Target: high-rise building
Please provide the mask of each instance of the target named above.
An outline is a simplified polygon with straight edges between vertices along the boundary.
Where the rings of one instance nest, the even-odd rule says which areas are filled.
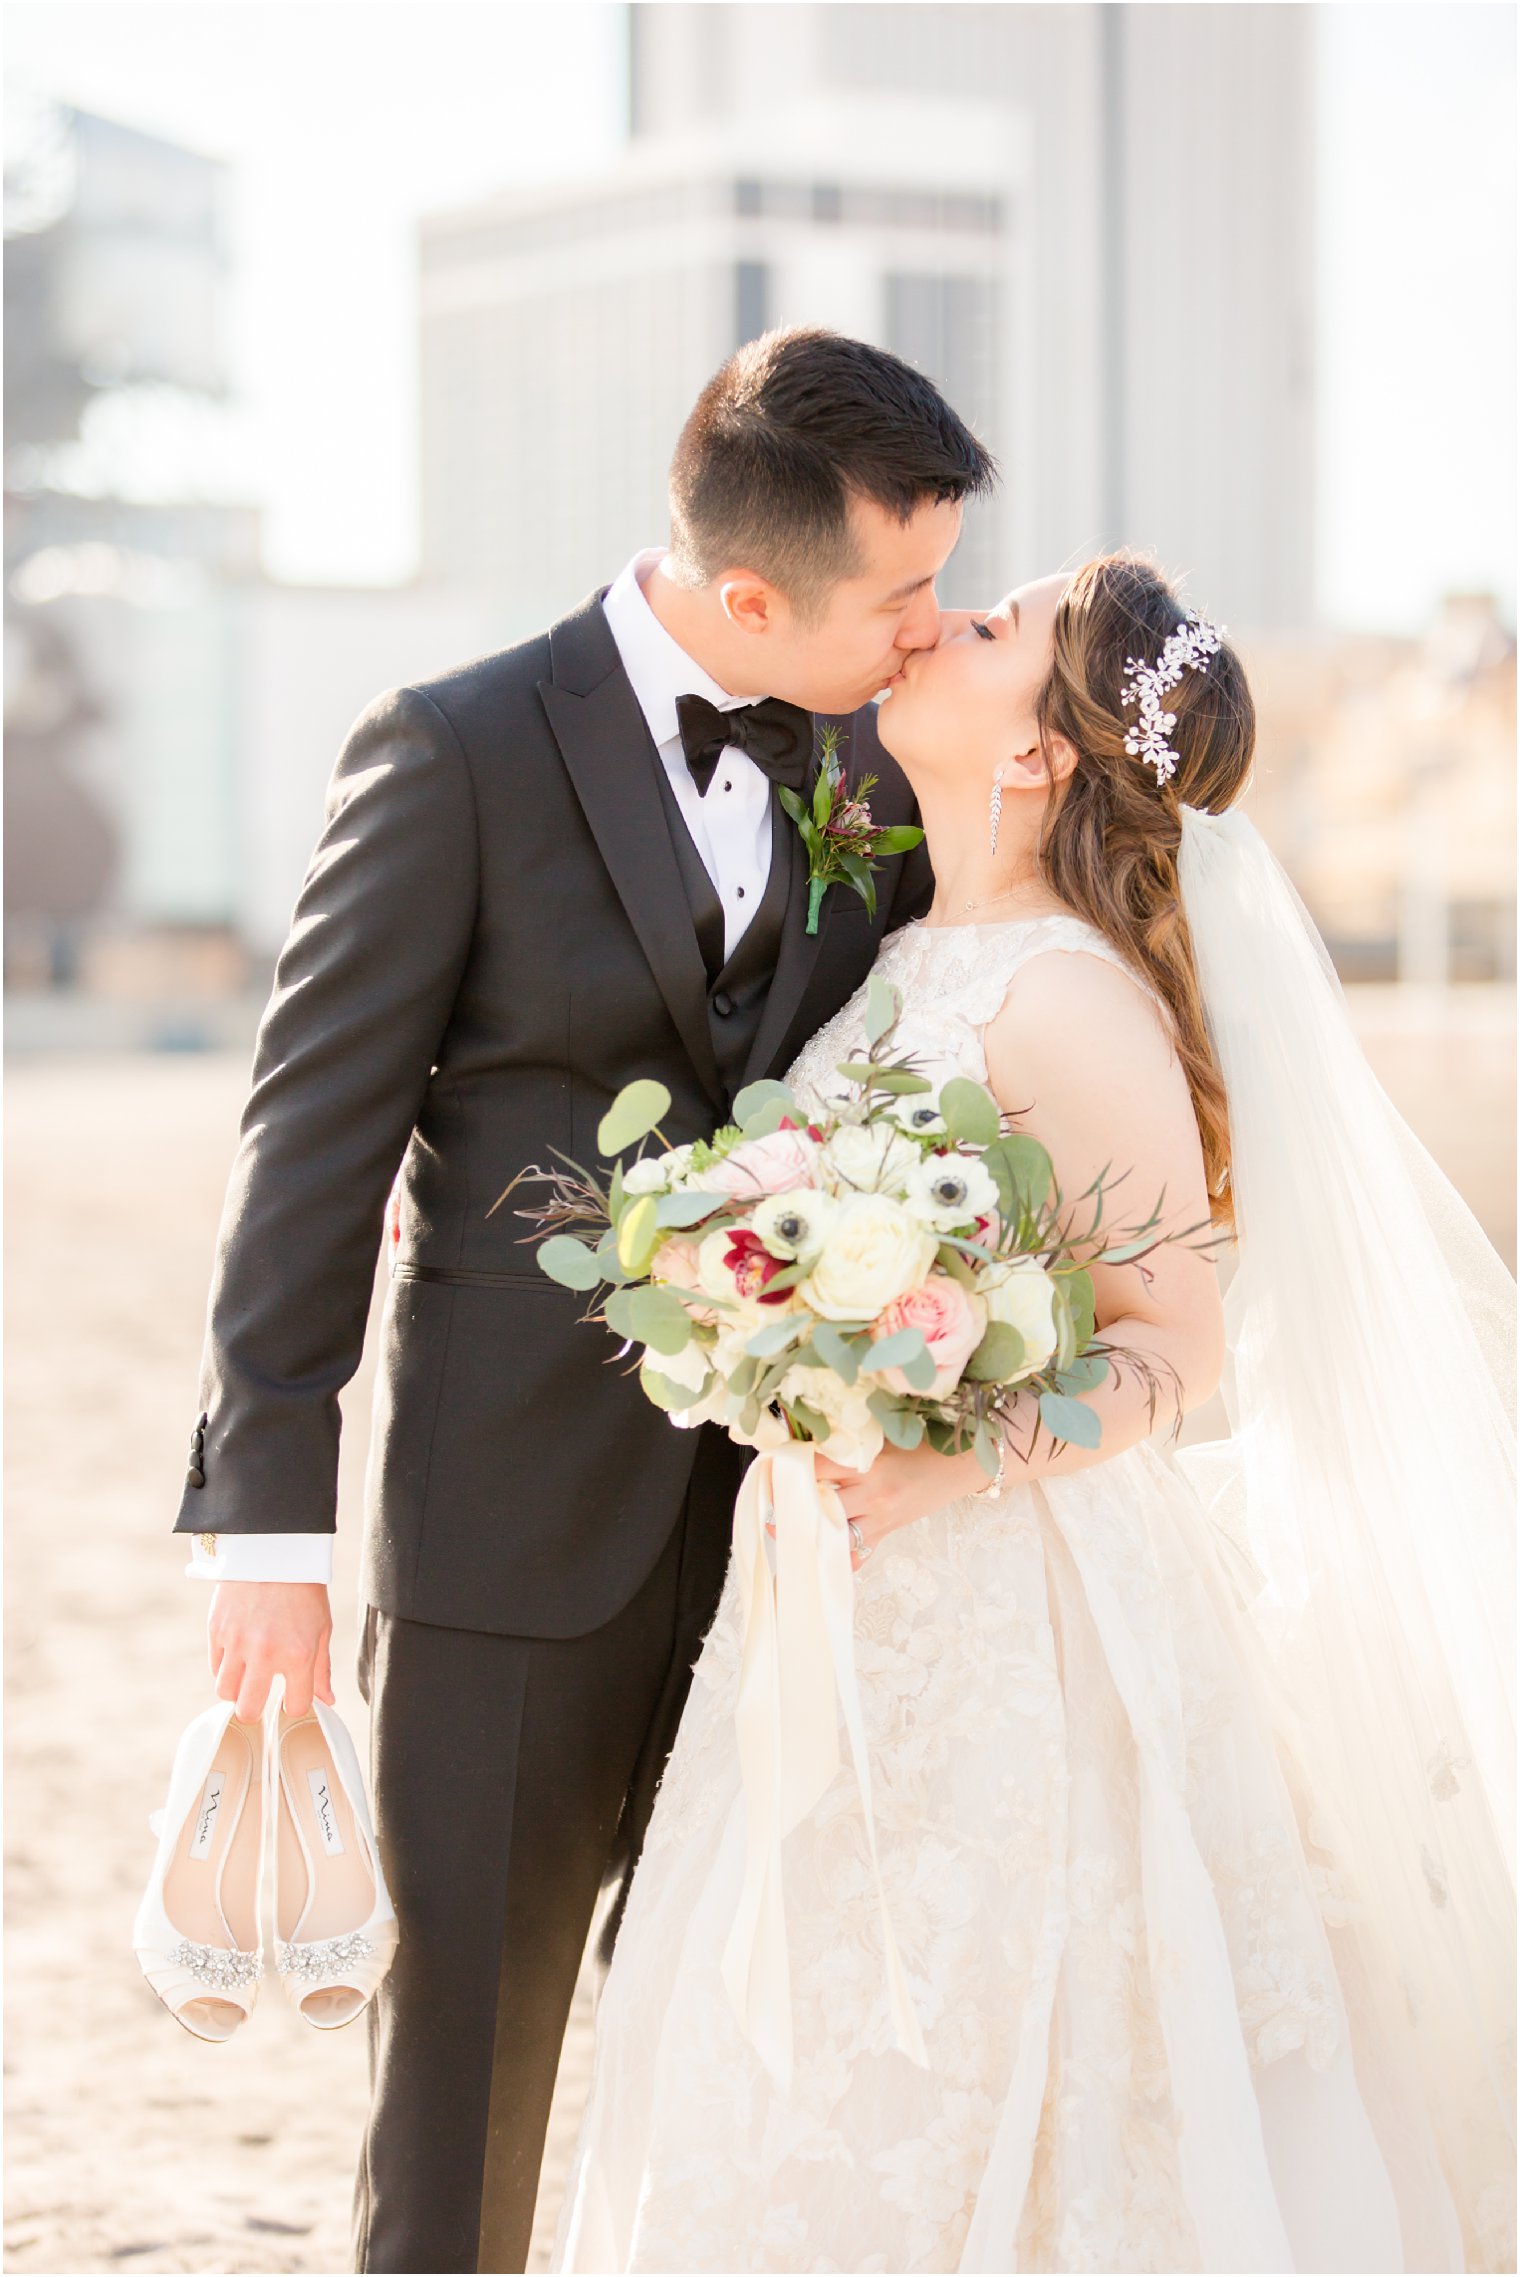
[[[1018,136],[998,107],[863,96],[794,107],[786,119],[639,139],[611,179],[430,218],[422,237],[423,575],[489,585],[512,629],[528,629],[614,571],[632,549],[666,535],[665,470],[680,426],[702,384],[736,346],[778,323],[816,322],[883,342],[940,379],[964,416],[989,440],[1004,426],[1011,302],[1020,288],[1009,241],[1016,228]],[[1002,506],[969,516],[955,570],[966,596],[987,592],[1010,550]]]
[[[1002,496],[971,517],[943,595],[970,600],[1118,541],[1150,548],[1231,628],[1278,629],[1301,623],[1312,610],[1312,11],[1279,6],[791,4],[791,0],[640,0],[630,10],[631,143],[619,165],[597,181],[432,217],[422,232],[424,572],[489,585],[507,622],[524,629],[577,597],[665,523],[664,472],[680,421],[702,382],[736,343],[775,323],[821,322],[888,344],[936,378],[1001,459]]]

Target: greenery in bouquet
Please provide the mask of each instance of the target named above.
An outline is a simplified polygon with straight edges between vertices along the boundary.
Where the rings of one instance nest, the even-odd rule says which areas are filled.
[[[885,1444],[957,1454],[972,1446],[989,1477],[998,1475],[1000,1442],[1020,1393],[1035,1410],[1026,1461],[1044,1428],[1053,1439],[1097,1447],[1101,1421],[1081,1397],[1126,1364],[1147,1382],[1153,1422],[1158,1388],[1150,1361],[1096,1336],[1092,1264],[1139,1263],[1154,1246],[1198,1232],[1157,1234],[1164,1193],[1143,1224],[1104,1232],[1105,1171],[1068,1212],[1044,1148],[1009,1128],[987,1089],[959,1076],[937,1088],[892,1044],[901,1008],[896,989],[876,976],[868,985],[865,1059],[840,1064],[841,1090],[811,1111],[777,1080],[750,1084],[735,1101],[735,1120],[708,1139],[671,1147],[659,1128],[671,1095],[653,1080],[627,1085],[601,1122],[597,1144],[616,1164],[605,1182],[577,1164],[520,1174],[550,1190],[542,1206],[518,1212],[538,1227],[538,1263],[553,1280],[589,1296],[587,1320],[601,1320],[636,1358],[644,1393],[682,1428],[712,1421],[759,1450],[810,1440],[847,1468],[865,1469]]]

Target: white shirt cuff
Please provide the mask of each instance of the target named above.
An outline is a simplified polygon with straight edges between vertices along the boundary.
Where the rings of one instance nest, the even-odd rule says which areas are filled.
[[[191,1536],[192,1553],[183,1573],[214,1580],[256,1580],[331,1583],[334,1532],[313,1533],[263,1533],[217,1534],[215,1554],[208,1553],[198,1535]]]

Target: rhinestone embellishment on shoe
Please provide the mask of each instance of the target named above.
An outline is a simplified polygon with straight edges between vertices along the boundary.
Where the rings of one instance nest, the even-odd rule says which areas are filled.
[[[336,1972],[345,1971],[372,1954],[373,1948],[369,1939],[356,1931],[331,1940],[283,1945],[279,1950],[278,1967],[281,1974],[294,1975],[315,1981]]]
[[[259,1977],[262,1967],[261,1952],[212,1947],[181,1940],[169,1955],[170,1963],[185,1968],[201,1982],[216,1990],[234,1990],[250,1984]]]

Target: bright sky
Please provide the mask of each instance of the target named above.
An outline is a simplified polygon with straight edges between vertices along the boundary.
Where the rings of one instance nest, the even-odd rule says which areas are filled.
[[[234,347],[239,413],[207,428],[203,478],[265,502],[269,569],[295,579],[386,582],[411,573],[417,538],[413,225],[418,214],[510,184],[593,170],[616,155],[625,108],[624,12],[599,0],[422,0],[16,0],[6,10],[9,79],[236,162]],[[1418,626],[1445,589],[1496,587],[1513,610],[1514,192],[1514,12],[1505,0],[1385,0],[1320,6],[1320,607],[1332,621],[1393,629]],[[134,443],[152,483],[152,423]]]

